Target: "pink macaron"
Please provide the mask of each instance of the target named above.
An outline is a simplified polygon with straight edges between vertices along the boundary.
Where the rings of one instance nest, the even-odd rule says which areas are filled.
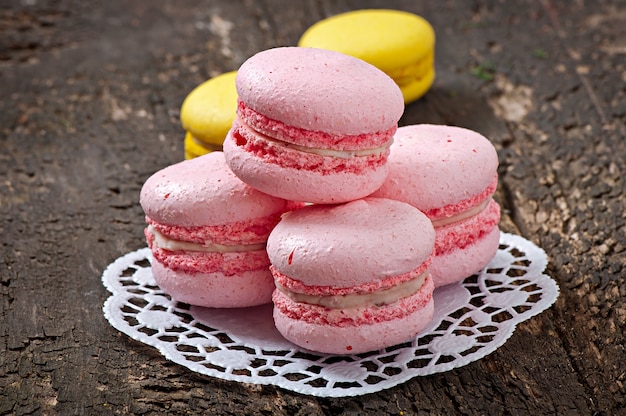
[[[435,287],[428,271],[434,247],[435,234],[431,223],[423,213],[406,203],[382,198],[365,198],[338,205],[311,205],[286,214],[270,234],[267,248],[277,289],[273,294],[275,324],[280,333],[288,340],[301,347],[318,352],[338,354],[355,354],[384,348],[409,340],[422,330],[432,318],[434,309],[432,294]]]
[[[223,146],[227,162],[235,174],[245,182],[266,193],[290,200],[318,203],[340,203],[368,196],[384,182],[388,172],[386,164],[392,139],[404,109],[404,103],[401,91],[391,78],[375,67],[359,59],[333,51],[311,48],[283,47],[263,51],[251,57],[239,68],[236,83],[239,98],[237,116]]]
[[[169,166],[153,174],[142,187],[140,201],[148,223],[145,234],[153,255],[152,271],[156,282],[162,290],[171,295],[173,299],[194,305],[209,307],[248,307],[271,302],[274,285],[265,248],[268,235],[280,219],[281,214],[294,207],[294,203],[261,193],[242,182],[228,169],[222,152],[215,152]]]
[[[396,199],[410,204],[424,212],[431,220],[436,230],[435,255],[430,271],[437,287],[460,281],[479,271],[488,264],[498,250],[500,233],[498,226],[500,218],[500,207],[492,198],[498,183],[498,157],[495,148],[488,139],[476,132],[459,127],[423,124],[400,127],[396,133],[389,158],[389,175],[383,186],[372,195],[379,197]]]

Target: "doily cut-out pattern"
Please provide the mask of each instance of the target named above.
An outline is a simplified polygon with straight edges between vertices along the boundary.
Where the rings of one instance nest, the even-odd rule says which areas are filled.
[[[274,327],[271,304],[252,308],[232,309],[215,309],[196,307],[174,301],[156,285],[151,273],[151,252],[147,247],[124,255],[108,266],[102,276],[103,283],[112,294],[103,305],[104,315],[111,325],[134,339],[157,348],[166,358],[193,371],[222,379],[257,384],[270,384],[304,394],[325,397],[355,396],[374,392],[395,386],[415,377],[441,372],[466,365],[483,357],[499,348],[512,334],[517,324],[538,314],[550,307],[559,295],[558,287],[553,279],[543,273],[547,263],[545,252],[520,236],[502,233],[498,252],[485,269],[459,283],[438,288],[435,292],[435,316],[427,328],[415,338],[403,344],[364,354],[343,356],[322,354],[305,350],[286,341]]]

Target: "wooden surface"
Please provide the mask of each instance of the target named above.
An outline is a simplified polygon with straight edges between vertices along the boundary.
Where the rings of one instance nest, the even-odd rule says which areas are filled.
[[[625,330],[626,318],[626,232],[624,168],[626,159],[626,3],[622,1],[353,1],[146,1],[8,0],[0,6],[0,414],[220,414],[381,415],[436,414],[497,415],[555,414],[605,415],[624,414],[626,373]],[[295,44],[304,30],[319,19],[346,10],[368,7],[386,7],[410,10],[430,20],[437,32],[436,83],[425,98],[407,107],[401,124],[424,122],[453,124],[473,129],[489,137],[498,149],[501,166],[497,197],[504,210],[501,229],[524,236],[546,250],[550,262],[547,273],[557,281],[562,292],[554,307],[521,325],[503,347],[482,360],[450,372],[419,378],[380,393],[353,398],[325,399],[304,396],[279,389],[227,382],[192,373],[164,359],[155,349],[134,341],[112,328],[102,315],[102,304],[109,295],[99,279],[104,268],[116,258],[144,246],[144,218],[138,202],[139,188],[151,173],[183,158],[183,134],[178,118],[181,101],[198,83],[221,72],[236,69],[248,56],[270,47]]]

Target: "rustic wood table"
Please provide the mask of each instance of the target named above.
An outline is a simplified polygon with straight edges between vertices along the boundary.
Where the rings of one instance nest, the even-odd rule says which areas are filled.
[[[284,414],[325,414],[604,415],[623,414],[626,403],[626,228],[624,171],[626,159],[626,3],[622,1],[411,1],[146,1],[8,0],[0,8],[0,414]],[[520,325],[506,344],[485,358],[455,370],[414,379],[379,393],[347,398],[316,398],[273,387],[230,382],[198,374],[165,359],[156,349],[133,340],[110,326],[101,309],[109,294],[99,278],[108,264],[126,253],[144,247],[144,217],[138,202],[139,189],[150,174],[183,158],[183,133],[179,120],[180,103],[195,86],[218,73],[233,70],[252,54],[267,48],[295,44],[304,30],[316,21],[339,12],[368,7],[405,9],[425,17],[435,27],[437,80],[425,98],[407,106],[401,125],[426,122],[458,125],[479,131],[494,142],[500,157],[500,185],[496,196],[503,208],[502,230],[520,235],[545,249],[550,260],[546,273],[558,282],[562,294],[550,309]]]

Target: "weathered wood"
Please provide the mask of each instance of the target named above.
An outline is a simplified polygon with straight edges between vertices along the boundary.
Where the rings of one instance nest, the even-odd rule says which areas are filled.
[[[569,2],[552,0],[511,2],[343,1],[122,1],[92,2],[43,0],[34,2],[9,1],[0,7],[0,414],[212,414],[618,414],[626,404],[626,361],[624,329],[626,322],[626,230],[624,168],[626,160],[626,60],[626,4],[622,1]],[[179,105],[192,88],[214,74],[235,69],[253,53],[274,46],[293,45],[308,25],[331,14],[364,7],[394,7],[421,14],[434,25],[437,35],[437,82],[423,99],[408,106],[400,124],[423,122],[453,124],[475,129],[492,139],[499,151],[501,180],[497,195],[505,210],[501,228],[525,236],[546,250],[550,261],[548,272],[560,285],[561,295],[553,308],[520,325],[509,341],[492,355],[460,369],[413,380],[387,391],[356,398],[325,399],[303,396],[280,389],[227,382],[192,373],[164,359],[157,351],[115,331],[102,316],[102,304],[109,295],[99,280],[103,269],[117,257],[144,246],[142,212],[138,204],[139,188],[151,173],[182,158],[182,131],[178,119]]]

